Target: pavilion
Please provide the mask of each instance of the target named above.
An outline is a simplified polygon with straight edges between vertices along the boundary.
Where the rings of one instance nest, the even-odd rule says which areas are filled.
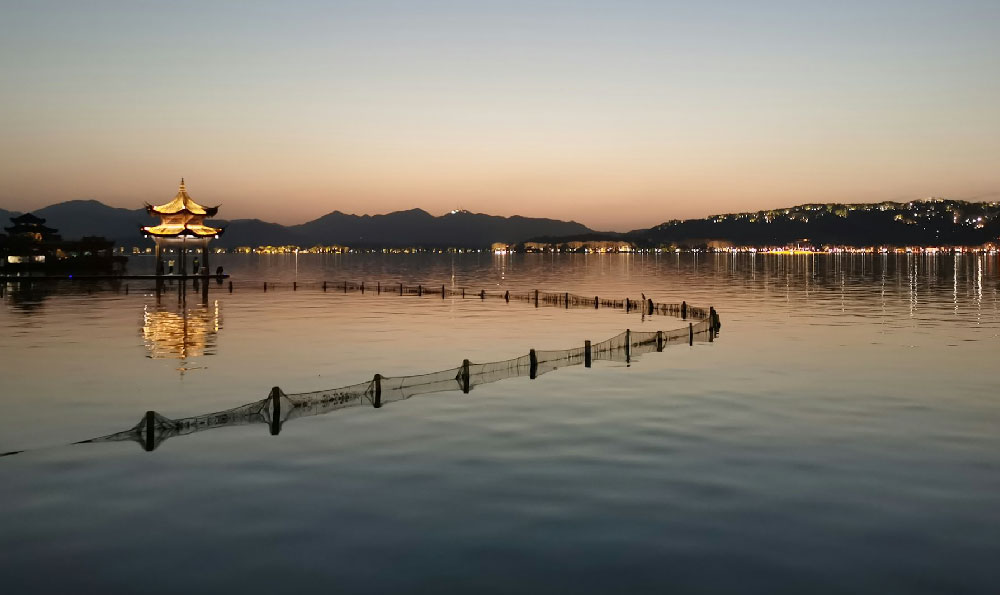
[[[209,275],[209,258],[208,245],[209,241],[217,238],[225,230],[205,225],[204,218],[216,216],[219,207],[204,207],[193,201],[187,192],[184,180],[182,177],[177,195],[168,203],[156,206],[146,204],[147,212],[151,215],[159,216],[161,220],[158,225],[141,227],[141,231],[148,237],[152,237],[156,244],[156,275],[162,275],[164,268],[161,254],[164,249],[172,248],[179,251],[179,270],[182,275],[187,275],[186,264],[186,253],[190,248],[200,249],[202,253],[201,268],[193,273],[199,275]]]

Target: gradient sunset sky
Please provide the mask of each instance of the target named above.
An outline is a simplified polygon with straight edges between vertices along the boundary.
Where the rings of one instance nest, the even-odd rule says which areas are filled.
[[[480,212],[574,219],[594,228],[621,230],[650,226],[665,220],[822,201],[862,202],[939,196],[980,200],[1000,199],[1000,1],[739,2],[595,1],[354,1],[332,2],[2,1],[0,11],[0,207],[26,211],[66,199],[89,198],[127,208],[170,200],[182,175],[196,201],[221,205],[224,218],[255,217],[285,223],[299,223],[334,210],[372,214],[419,207],[436,214],[457,208]]]

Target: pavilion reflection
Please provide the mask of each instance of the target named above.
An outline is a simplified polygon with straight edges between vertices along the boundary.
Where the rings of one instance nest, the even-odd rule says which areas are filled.
[[[208,301],[204,299],[194,304],[189,304],[184,295],[184,288],[180,287],[181,299],[173,306],[166,306],[160,298],[162,292],[158,291],[156,305],[144,304],[141,332],[149,357],[153,359],[178,359],[182,361],[180,369],[182,373],[189,369],[188,362],[193,358],[214,354],[217,343],[217,336],[222,326],[222,318],[219,300]]]

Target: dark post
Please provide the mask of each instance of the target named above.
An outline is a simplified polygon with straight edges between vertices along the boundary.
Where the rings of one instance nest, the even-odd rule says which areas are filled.
[[[228,289],[229,293],[232,293],[233,291],[233,285],[232,281],[229,281],[228,284]]]
[[[380,282],[377,282],[377,295],[380,295],[381,291],[381,289]]]
[[[267,290],[267,283],[265,280],[264,285],[264,292],[268,291]]]
[[[462,389],[464,393],[468,394],[470,391],[470,362],[467,358],[463,362],[461,375],[462,383]]]
[[[585,367],[590,369],[592,362],[592,349],[590,340],[585,340],[585,350],[584,354],[585,360]]]
[[[281,429],[280,420],[281,411],[280,410],[280,401],[281,391],[279,387],[273,387],[269,396],[271,403],[271,416],[270,431],[271,435],[278,435]]]
[[[626,329],[625,336],[626,334],[626,343],[625,347],[626,351],[626,363],[630,363],[631,355],[631,336],[630,329]]]
[[[714,342],[714,330],[711,325],[711,319],[709,319],[710,325],[709,323],[708,334],[708,338],[709,342]]]
[[[510,300],[509,291],[508,289],[506,292],[505,290],[505,297],[504,295],[505,302],[509,303]]]
[[[663,331],[657,331],[656,346],[657,344],[657,352],[662,352],[663,350]]]
[[[537,371],[538,363],[536,353],[534,349],[530,349],[529,354],[530,365],[529,378],[531,379],[535,379],[537,375]]]
[[[536,308],[539,306],[539,292],[536,288],[534,298],[534,304]]]
[[[442,299],[445,299],[446,295],[445,287],[446,286],[442,285],[441,290],[441,295]]]
[[[627,314],[630,310],[630,302],[629,298],[626,298],[625,301],[625,307]]]
[[[375,374],[373,379],[374,389],[374,395],[373,408],[381,408],[381,374]]]
[[[345,279],[344,283],[343,288],[344,286],[344,293],[346,294],[348,290],[348,283]]]
[[[297,281],[293,281],[293,291],[297,291]]]
[[[155,411],[147,411],[145,415],[145,431],[144,450],[150,452],[154,450],[155,444]]]
[[[399,285],[399,295],[402,296],[403,294],[403,285],[401,282]]]
[[[322,287],[323,291],[326,292],[327,290],[327,283],[328,282],[324,281]]]
[[[125,284],[125,294],[128,295],[129,293],[129,285],[127,284]]]
[[[486,296],[485,290],[481,290],[480,294],[481,300],[485,300],[485,294]]]
[[[687,306],[686,301],[682,301],[681,308],[681,315],[682,319],[686,319],[687,317]]]
[[[693,323],[689,323],[689,346],[693,346],[694,333],[693,328]]]
[[[599,307],[599,297],[595,295],[594,304],[595,309],[598,309]]]
[[[567,291],[564,295],[565,304],[565,308],[568,309],[569,307],[569,295]]]
[[[462,291],[462,297],[464,300],[465,296],[465,289],[463,286]]]
[[[365,286],[363,280],[360,285],[360,291],[363,295],[365,292]]]
[[[418,283],[418,297],[421,297],[422,295],[422,285],[419,285]]]
[[[653,315],[654,311],[654,304],[652,298],[648,299],[648,315]]]

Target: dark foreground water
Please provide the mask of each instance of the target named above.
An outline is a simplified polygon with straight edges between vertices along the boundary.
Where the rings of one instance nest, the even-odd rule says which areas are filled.
[[[169,293],[157,300],[148,284],[110,285],[6,286],[0,316],[0,451],[25,450],[0,459],[0,584],[4,593],[496,592],[995,593],[1000,585],[1000,382],[1000,269],[994,256],[495,256],[449,255],[227,257],[221,262],[234,276],[234,293],[213,284],[207,297]],[[273,437],[261,423],[172,437],[147,453],[137,443],[69,444],[133,427],[148,409],[174,419],[213,412],[266,397],[272,385],[294,393],[354,384],[380,373],[396,377],[523,355],[529,349],[563,349],[621,332],[678,328],[677,318],[455,298],[379,296],[322,292],[321,279],[521,291],[535,288],[614,298],[643,293],[657,300],[717,307],[724,325],[716,342],[671,347],[631,361],[569,367],[534,379],[516,378],[457,392],[423,395],[377,409],[358,407],[290,421]]]

